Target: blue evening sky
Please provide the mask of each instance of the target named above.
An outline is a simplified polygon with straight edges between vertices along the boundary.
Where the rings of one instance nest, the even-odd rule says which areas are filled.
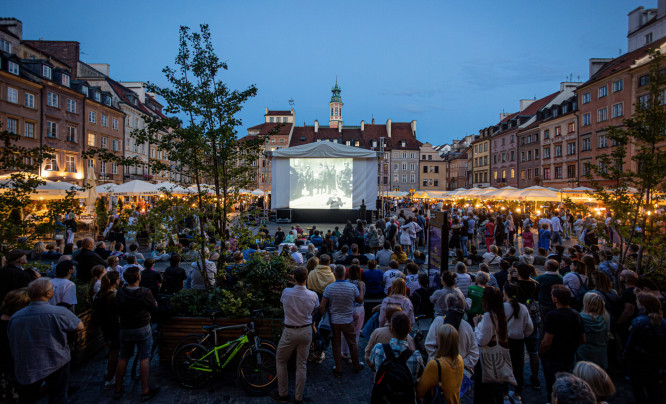
[[[71,0],[64,2],[37,0],[4,2],[0,16],[19,18],[23,23],[24,39],[73,40],[80,42],[83,62],[111,64],[111,76],[118,81],[148,81],[165,84],[161,68],[172,64],[176,55],[179,25],[198,26],[201,22],[210,24],[217,54],[230,65],[222,77],[231,87],[240,89],[255,83],[259,91],[239,115],[243,122],[238,134],[246,135],[246,128],[263,122],[264,108],[289,109],[289,100],[294,98],[297,125],[329,122],[328,104],[336,75],[342,90],[344,123],[355,126],[374,117],[378,123],[417,120],[418,139],[436,144],[446,143],[497,122],[501,111],[516,112],[521,98],[539,98],[558,90],[559,84],[573,74],[573,81],[586,81],[589,57],[614,57],[627,49],[627,13],[637,7],[656,8],[657,0],[567,0],[401,1],[387,0],[289,1],[247,0],[225,1],[124,0],[90,1]]]

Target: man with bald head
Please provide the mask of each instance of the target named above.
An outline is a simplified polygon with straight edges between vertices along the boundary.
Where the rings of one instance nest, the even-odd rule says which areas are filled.
[[[92,276],[92,268],[96,265],[101,265],[106,267],[107,262],[100,255],[93,251],[94,246],[94,242],[92,238],[88,237],[82,240],[81,249],[80,253],[75,257],[78,264],[77,269],[76,276],[79,280],[87,282],[91,280]]]
[[[49,403],[65,403],[67,399],[67,391],[69,376],[70,353],[67,341],[67,333],[83,330],[84,326],[80,319],[65,307],[50,305],[49,300],[53,297],[54,291],[50,278],[43,277],[31,282],[28,286],[28,292],[31,302],[28,306],[18,311],[10,318],[8,326],[8,335],[10,348],[14,362],[14,367],[16,378],[20,385],[20,392],[21,402],[31,403],[36,401],[42,383],[46,382],[49,399]]]

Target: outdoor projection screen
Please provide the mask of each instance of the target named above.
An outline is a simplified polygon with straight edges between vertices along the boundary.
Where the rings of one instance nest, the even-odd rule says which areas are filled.
[[[376,152],[348,146],[321,142],[316,144],[293,147],[273,152],[271,162],[272,168],[271,191],[271,208],[282,209],[344,210],[359,209],[364,200],[367,210],[374,210],[378,192],[378,162]]]
[[[291,158],[289,162],[289,175],[290,179],[289,190],[289,208],[296,209],[352,209],[353,173],[353,159],[349,158]]]

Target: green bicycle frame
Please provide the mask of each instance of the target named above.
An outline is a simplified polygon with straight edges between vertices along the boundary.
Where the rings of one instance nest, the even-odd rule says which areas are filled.
[[[206,372],[212,372],[215,370],[207,364],[206,358],[214,354],[215,362],[215,368],[224,369],[235,356],[242,347],[249,343],[249,339],[246,334],[234,340],[225,343],[225,344],[217,346],[208,352],[193,364],[188,367],[191,369]],[[235,343],[238,343],[234,350],[225,355],[220,355],[220,351]],[[226,358],[225,362],[220,365],[220,361]]]

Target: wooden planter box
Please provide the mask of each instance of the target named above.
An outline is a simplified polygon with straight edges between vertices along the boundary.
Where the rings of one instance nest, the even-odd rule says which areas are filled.
[[[72,360],[72,364],[76,366],[81,364],[87,361],[94,356],[97,352],[105,347],[104,339],[101,329],[92,325],[91,322],[91,310],[88,310],[78,315],[79,319],[83,322],[84,326],[83,330],[77,333],[74,342],[70,346]]]
[[[210,318],[200,317],[174,317],[162,324],[160,349],[159,356],[161,365],[170,366],[171,358],[174,349],[177,343],[184,337],[191,334],[199,334],[204,333],[202,326],[211,324]],[[259,319],[255,321],[255,329],[261,338],[273,340],[280,335],[283,328],[282,319]],[[226,331],[218,332],[218,342],[226,341],[234,339],[238,337],[242,334],[243,329],[234,329]],[[215,323],[221,326],[228,326],[248,323],[249,319],[228,319],[222,318],[216,319]]]

